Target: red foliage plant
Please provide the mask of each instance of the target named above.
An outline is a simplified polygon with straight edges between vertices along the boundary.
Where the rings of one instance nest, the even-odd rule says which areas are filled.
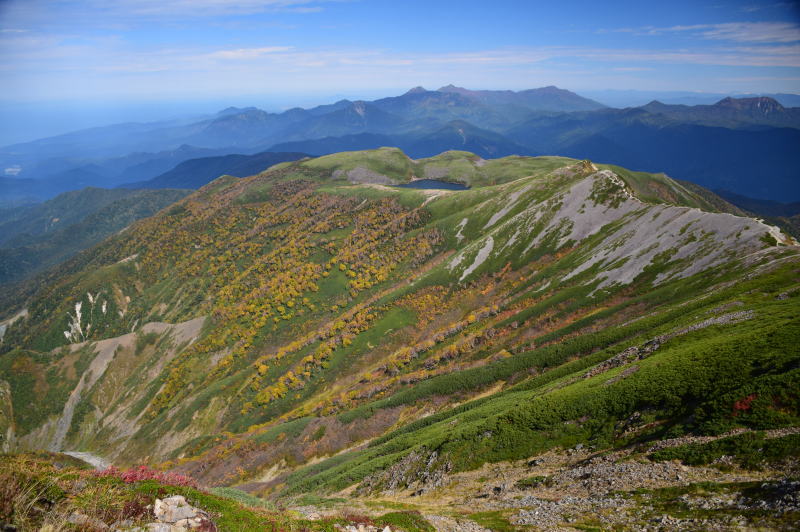
[[[185,486],[198,488],[197,481],[191,477],[175,473],[158,471],[143,465],[126,470],[122,470],[113,466],[101,471],[93,471],[92,475],[98,477],[116,477],[126,483],[133,483],[146,480],[154,480],[166,485],[179,486]]]
[[[733,416],[736,417],[738,413],[750,410],[752,402],[757,398],[757,394],[751,394],[741,399],[734,402],[733,409],[734,411]]]

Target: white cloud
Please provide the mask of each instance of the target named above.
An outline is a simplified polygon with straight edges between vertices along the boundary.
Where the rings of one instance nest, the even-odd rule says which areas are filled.
[[[575,56],[604,62],[633,63],[652,63],[720,66],[747,67],[800,67],[800,55],[757,48],[722,48],[699,51],[684,49],[662,50],[620,49],[577,49],[573,52]]]
[[[268,12],[314,13],[323,9],[318,5],[338,0],[119,0],[111,3],[103,0],[94,2],[98,7],[118,12],[124,12],[137,15],[146,15],[169,16],[175,15],[189,16],[243,15]]]
[[[765,43],[784,43],[800,41],[800,28],[797,24],[785,22],[739,22],[737,23],[727,23],[708,25],[687,26],[685,27],[677,26],[671,29],[675,31],[696,31],[704,38],[714,40],[722,40],[738,42]]]
[[[245,48],[229,50],[220,50],[204,55],[210,59],[235,60],[249,60],[258,58],[266,54],[272,54],[280,52],[286,52],[292,49],[291,47],[279,46],[273,46],[271,47],[249,48]]]
[[[792,9],[794,6],[792,2],[777,2],[769,4],[765,3],[759,4],[755,4],[744,6],[740,8],[742,12],[752,13],[768,9],[786,9],[784,8]]]
[[[716,40],[747,43],[787,43],[800,41],[800,25],[789,22],[735,22],[731,23],[682,25],[663,27],[646,26],[637,28],[600,29],[597,33],[628,33],[643,36],[658,36],[666,34],[689,34],[694,37],[710,40]]]

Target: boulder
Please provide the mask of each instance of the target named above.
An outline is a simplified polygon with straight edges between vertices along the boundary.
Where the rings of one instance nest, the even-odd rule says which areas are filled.
[[[211,522],[208,514],[202,510],[196,508],[189,504],[183,496],[176,495],[162,499],[156,499],[153,510],[156,519],[161,523],[172,525],[178,528],[188,529],[207,528]],[[157,523],[151,523],[149,526]],[[157,532],[161,532],[160,528]],[[167,529],[162,529],[166,532]]]

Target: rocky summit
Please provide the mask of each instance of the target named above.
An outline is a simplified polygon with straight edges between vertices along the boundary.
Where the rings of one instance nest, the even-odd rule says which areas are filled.
[[[800,526],[797,482],[800,441],[800,248],[791,236],[700,187],[655,174],[562,157],[507,157],[491,160],[460,150],[415,160],[393,147],[285,161],[248,178],[221,177],[36,277],[34,287],[10,289],[0,302],[0,446],[6,454],[0,460],[0,521],[8,530],[386,530],[791,529]]]

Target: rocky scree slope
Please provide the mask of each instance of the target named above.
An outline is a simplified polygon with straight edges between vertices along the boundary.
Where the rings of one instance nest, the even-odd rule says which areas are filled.
[[[725,202],[711,202],[668,177],[561,158],[507,158],[489,161],[461,151],[415,161],[393,148],[284,163],[249,179],[221,178],[156,215],[111,238],[23,303],[28,316],[7,327],[0,354],[7,447],[89,451],[118,463],[157,462],[213,485],[235,485],[273,498],[357,489],[364,496],[385,490],[428,490],[457,472],[579,444],[603,447],[746,427],[766,430],[800,424],[797,411],[798,249],[790,238],[758,220],[717,211]],[[424,177],[463,182],[473,187],[463,191],[417,190],[388,186]]]

